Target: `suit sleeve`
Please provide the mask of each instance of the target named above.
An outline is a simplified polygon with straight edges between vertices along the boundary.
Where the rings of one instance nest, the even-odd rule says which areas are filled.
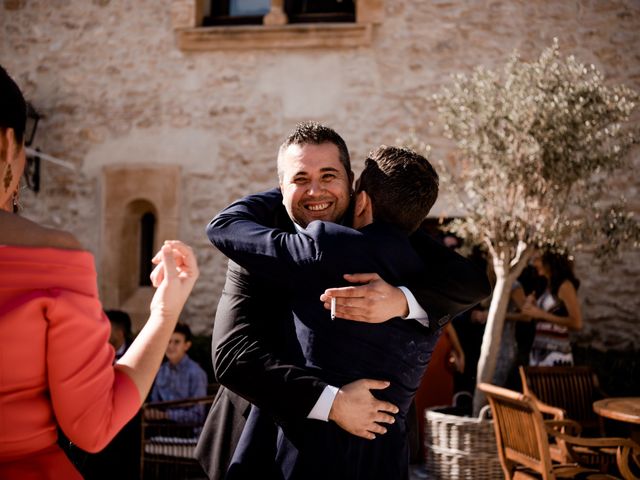
[[[290,221],[288,217],[278,218],[283,211],[281,194],[277,189],[261,194],[253,195],[233,204],[214,218],[207,228],[207,234],[212,243],[233,260],[239,260],[252,269],[250,273],[235,262],[230,260],[225,284],[216,313],[212,342],[212,355],[214,370],[218,382],[258,406],[269,411],[281,422],[306,418],[327,384],[298,365],[304,365],[303,356],[294,350],[299,347],[296,341],[290,306],[285,291],[274,282],[265,282],[258,272],[280,279],[289,278],[285,271],[296,268],[297,262],[312,261],[316,256],[312,242],[299,236],[295,258],[289,255],[285,261],[276,247],[287,237],[286,232],[262,225],[281,225]]]
[[[233,261],[255,274],[277,281],[295,284],[305,273],[304,267],[326,260],[336,249],[337,244],[348,242],[352,245],[362,239],[362,235],[356,230],[333,223],[313,222],[303,231],[292,233],[270,226],[266,219],[272,218],[277,210],[281,208],[282,197],[278,189],[267,192],[248,196],[232,204],[217,215],[207,226],[207,235],[212,244]]]
[[[485,272],[476,267],[474,263],[441,244],[422,232],[417,232],[411,238],[412,245],[420,256],[427,267],[423,275],[415,278],[408,283],[408,287],[429,316],[431,327],[437,327],[442,326],[453,317],[472,307],[491,294],[491,287]]]
[[[359,232],[339,225],[322,222],[314,222],[303,232],[295,234],[265,226],[264,219],[270,216],[281,203],[281,195],[277,190],[247,197],[231,205],[212,220],[207,229],[207,233],[211,242],[230,258],[252,271],[282,281],[296,282],[303,266],[324,260],[340,242],[348,242],[352,245],[357,245]],[[427,314],[433,327],[441,326],[454,316],[461,313],[490,295],[491,289],[485,272],[480,270],[470,261],[442,245],[421,231],[412,236],[412,245],[426,266],[424,272],[407,283],[408,287]]]
[[[212,341],[213,345],[212,354],[214,371],[218,382],[256,405],[269,411],[281,422],[305,418],[311,410],[327,384],[294,363],[301,364],[301,356],[294,362],[295,351],[286,348],[288,339],[293,346],[292,331],[280,331],[283,325],[293,329],[293,321],[285,321],[291,315],[288,302],[280,296],[269,295],[274,291],[236,264],[230,261],[225,286],[216,313]]]
[[[299,266],[319,261],[321,256],[318,248],[317,237],[305,232],[291,233],[274,227],[268,221],[282,205],[280,191],[272,190],[268,192],[248,196],[230,205],[217,215],[207,226],[207,235],[212,244],[233,261],[257,275],[281,282],[289,280],[298,273]]]

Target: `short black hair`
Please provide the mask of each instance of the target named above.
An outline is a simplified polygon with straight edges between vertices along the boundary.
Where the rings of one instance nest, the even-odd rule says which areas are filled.
[[[285,149],[292,145],[303,145],[307,144],[318,145],[329,143],[333,144],[338,148],[340,161],[344,167],[349,177],[352,178],[352,172],[349,152],[344,140],[336,131],[329,127],[316,122],[308,121],[297,124],[295,128],[291,131],[279,148],[278,159],[278,174],[281,178],[280,158]]]
[[[185,341],[191,341],[192,335],[191,329],[190,328],[187,324],[182,322],[178,322],[175,327],[174,332],[175,333],[183,334],[185,338]]]
[[[111,323],[118,326],[122,329],[124,333],[126,338],[130,338],[131,334],[131,319],[129,315],[125,312],[120,310],[106,310],[105,313],[109,319]]]
[[[414,232],[426,217],[438,196],[439,178],[434,168],[425,157],[410,149],[384,145],[371,152],[366,160],[364,169],[356,185],[356,192],[366,191],[371,199],[374,221],[383,221],[397,227],[408,234]]]
[[[1,65],[0,68],[0,130],[13,129],[17,143],[21,145],[24,139],[26,124],[27,111],[26,102],[18,86]]]

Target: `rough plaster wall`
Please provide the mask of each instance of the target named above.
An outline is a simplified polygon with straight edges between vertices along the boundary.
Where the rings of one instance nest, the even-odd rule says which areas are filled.
[[[386,0],[386,19],[375,30],[371,47],[332,49],[181,52],[176,47],[170,24],[170,0],[6,1],[0,8],[0,61],[11,73],[44,116],[35,143],[46,152],[71,161],[79,167],[77,174],[45,163],[40,195],[25,194],[25,215],[73,231],[90,250],[100,257],[100,196],[98,191],[100,166],[111,163],[178,164],[183,167],[180,237],[195,246],[203,273],[183,316],[200,331],[208,330],[224,279],[225,259],[208,244],[202,230],[213,214],[237,197],[275,185],[275,154],[282,137],[297,121],[312,118],[330,124],[344,136],[352,152],[356,171],[367,150],[381,143],[394,143],[414,130],[433,146],[433,158],[450,156],[451,146],[443,137],[430,100],[452,73],[468,71],[479,63],[492,68],[502,64],[515,47],[526,57],[534,57],[557,36],[563,50],[599,67],[610,82],[623,82],[640,91],[640,3],[636,1],[446,1]],[[577,259],[586,325],[581,340],[621,348],[631,344],[640,345],[638,320],[640,256],[630,252],[603,275],[584,254]],[[637,213],[640,209],[637,190],[640,179],[635,168],[633,174],[613,181],[616,191],[624,192]],[[446,204],[440,203],[434,211],[446,214]],[[633,160],[638,168],[638,152]]]

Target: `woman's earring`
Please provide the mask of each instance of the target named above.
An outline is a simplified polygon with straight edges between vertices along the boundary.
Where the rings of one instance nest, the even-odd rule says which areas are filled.
[[[16,190],[13,195],[12,203],[13,205],[13,213],[18,213],[19,207],[19,202],[18,204],[19,196],[18,190]]]

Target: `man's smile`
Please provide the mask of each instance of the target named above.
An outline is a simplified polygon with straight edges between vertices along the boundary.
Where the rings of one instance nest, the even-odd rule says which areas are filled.
[[[328,209],[332,204],[331,202],[323,202],[325,203],[321,203],[309,204],[305,205],[305,208],[314,212],[321,211]]]

